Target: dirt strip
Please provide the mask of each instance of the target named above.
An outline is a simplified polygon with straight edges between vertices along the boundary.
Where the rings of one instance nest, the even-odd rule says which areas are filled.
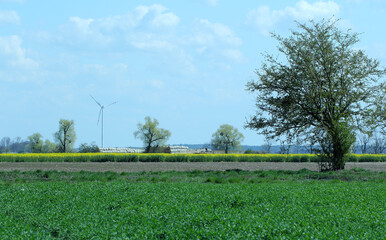
[[[290,170],[295,171],[303,169],[308,169],[314,171],[318,171],[318,163],[288,163],[266,162],[199,162],[195,163],[189,162],[131,162],[127,163],[107,162],[102,163],[86,162],[75,163],[65,162],[0,162],[0,171],[12,171],[16,170],[23,171],[33,171],[37,170],[48,171],[54,170],[59,171],[81,171],[102,172],[106,171],[119,172],[128,172],[171,171],[191,171],[195,170],[208,171],[223,171],[233,169],[237,169],[250,171],[261,170]],[[361,163],[346,163],[345,169],[360,168],[375,171],[386,172],[386,163],[382,162],[365,162]]]

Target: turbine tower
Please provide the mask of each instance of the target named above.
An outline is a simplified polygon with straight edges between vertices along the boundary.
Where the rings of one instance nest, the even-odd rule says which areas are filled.
[[[101,129],[101,148],[103,148],[104,144],[104,113],[103,114],[104,109],[118,102],[114,102],[106,106],[102,105],[91,95],[90,95],[93,100],[98,104],[100,108],[99,115],[97,123],[98,126],[99,124],[100,119],[102,116]]]

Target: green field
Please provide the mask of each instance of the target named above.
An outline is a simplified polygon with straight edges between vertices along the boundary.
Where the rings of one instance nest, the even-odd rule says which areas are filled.
[[[385,173],[377,173],[361,170],[344,171],[335,173],[316,173],[303,170],[298,172],[282,171],[264,171],[250,172],[238,171],[216,172],[198,172],[128,173],[120,174],[108,172],[104,173],[80,172],[76,173],[52,172],[0,172],[0,239],[383,239],[385,235],[386,211],[385,207],[386,197]]]

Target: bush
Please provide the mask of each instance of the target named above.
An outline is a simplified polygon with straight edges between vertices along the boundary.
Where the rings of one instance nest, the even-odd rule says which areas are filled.
[[[92,145],[89,145],[86,143],[81,144],[79,148],[79,153],[95,153],[100,152],[100,150],[98,146],[93,142],[93,143],[90,144]]]

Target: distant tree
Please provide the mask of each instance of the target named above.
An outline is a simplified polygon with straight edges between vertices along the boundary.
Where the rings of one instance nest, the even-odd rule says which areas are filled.
[[[0,141],[0,146],[1,152],[10,152],[10,149],[11,141],[10,137],[3,137]]]
[[[279,152],[277,153],[282,154],[289,154],[290,152],[290,150],[292,146],[288,144],[286,144],[286,141],[281,141],[280,144]]]
[[[373,153],[376,154],[381,154],[385,151],[386,147],[386,140],[381,134],[377,133],[375,133],[373,137],[373,143],[371,147]]]
[[[265,141],[263,146],[263,150],[265,153],[269,153],[271,152],[272,144],[271,139],[267,138],[265,138]]]
[[[260,133],[273,138],[285,137],[288,143],[292,142],[296,139],[308,142],[317,142],[321,151],[319,155],[322,162],[326,162],[326,170],[339,170],[344,169],[346,159],[355,141],[355,131],[360,127],[357,123],[357,119],[371,118],[366,109],[373,106],[373,113],[381,118],[382,114],[376,109],[381,108],[375,100],[379,97],[380,89],[384,88],[384,83],[378,83],[379,79],[385,75],[386,70],[380,67],[379,62],[366,56],[364,52],[353,46],[360,40],[357,33],[343,32],[336,27],[336,21],[324,20],[318,23],[311,20],[309,25],[297,23],[301,31],[293,31],[289,37],[285,38],[275,34],[272,35],[279,43],[278,51],[284,55],[284,59],[267,54],[261,69],[256,71],[259,81],[250,81],[247,85],[247,90],[257,94],[256,103],[258,111],[247,123],[246,127],[256,130]],[[372,120],[380,121],[378,118]]]
[[[238,129],[237,129],[232,126],[227,124],[222,124],[219,128],[215,133],[213,133],[211,142],[212,146],[216,149],[223,150],[225,150],[226,155],[230,150],[235,149],[241,147],[241,143],[244,139],[244,138],[243,134],[238,131]]]
[[[45,153],[53,153],[58,151],[58,147],[55,143],[50,141],[50,140],[46,139],[48,140],[45,140],[43,145],[42,148],[42,152]]]
[[[17,137],[13,139],[10,146],[10,150],[11,152],[20,153],[25,152],[26,146],[28,145],[28,141],[24,140],[20,137]]]
[[[170,131],[160,128],[158,128],[159,123],[154,117],[153,121],[148,115],[146,118],[145,116],[145,124],[138,123],[137,126],[138,130],[134,132],[134,137],[142,140],[145,146],[145,153],[154,152],[159,147],[161,147],[165,145],[166,141],[170,138],[171,134]]]
[[[364,110],[365,112],[360,120],[361,131],[371,135],[375,132],[386,138],[386,84],[381,86],[378,94],[374,96],[374,100],[372,101],[370,106]]]
[[[71,152],[73,149],[74,144],[76,139],[76,135],[74,127],[74,122],[75,121],[71,120],[60,119],[59,124],[59,130],[54,134],[54,138],[57,144],[57,148],[58,152]]]
[[[362,154],[364,154],[368,152],[368,146],[371,139],[369,135],[370,134],[362,133],[358,136],[359,142],[359,147],[361,151]]]
[[[89,145],[86,143],[80,144],[79,149],[79,153],[93,153],[100,152],[100,150],[98,146],[97,146],[95,142],[93,142]]]
[[[39,133],[35,133],[29,136],[28,137],[29,143],[28,147],[32,153],[41,153],[43,149],[43,144],[42,135]]]

